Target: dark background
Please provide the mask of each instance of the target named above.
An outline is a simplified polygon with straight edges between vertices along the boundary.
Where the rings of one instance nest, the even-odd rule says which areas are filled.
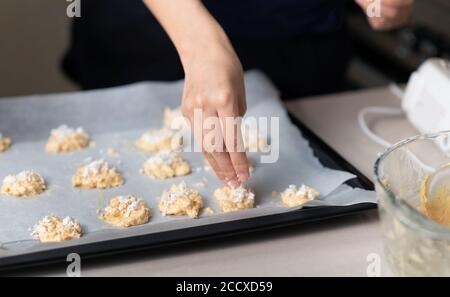
[[[78,89],[62,73],[60,67],[61,58],[68,44],[70,19],[65,15],[68,2],[49,0],[1,0],[0,5],[0,34],[2,38],[0,45],[0,54],[2,66],[0,70],[0,97],[41,93],[72,91]],[[450,0],[416,0],[416,4],[412,25],[406,28],[387,33],[377,33],[370,29],[361,10],[350,0],[348,22],[354,48],[354,55],[347,72],[345,89],[364,88],[385,85],[391,81],[406,82],[411,72],[425,59],[433,56],[450,57]]]

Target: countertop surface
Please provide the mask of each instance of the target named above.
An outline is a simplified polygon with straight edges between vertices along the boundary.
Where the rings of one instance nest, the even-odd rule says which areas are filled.
[[[146,252],[82,261],[81,276],[367,276],[366,271],[374,256],[382,256],[382,244],[378,226],[378,218],[376,209],[354,215],[324,221],[221,239],[210,240],[205,242],[166,248],[162,250]],[[401,101],[386,88],[376,89],[310,98],[288,102],[286,107],[307,126],[364,174],[372,179],[372,166],[378,154],[385,149],[366,137],[357,125],[357,113],[363,108],[369,106],[399,106]],[[404,117],[376,115],[368,118],[370,126],[377,134],[392,142],[417,134]],[[66,267],[59,265],[16,271],[17,275],[66,276]],[[388,275],[386,266],[381,261],[383,274]]]

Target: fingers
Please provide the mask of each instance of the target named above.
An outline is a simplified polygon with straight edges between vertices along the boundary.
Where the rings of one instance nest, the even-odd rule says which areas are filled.
[[[240,183],[229,154],[224,145],[224,138],[221,131],[221,125],[217,113],[210,111],[203,111],[202,134],[202,148],[205,155],[210,163],[211,166],[219,178],[225,185],[235,187],[239,186]]]
[[[211,153],[204,151],[203,153],[208,163],[221,181],[225,181],[225,176],[215,160]]]
[[[226,107],[218,111],[221,124],[222,132],[224,139],[224,143],[238,180],[239,184],[247,182],[249,178],[249,169],[248,160],[245,151],[241,131],[241,117],[239,117],[239,106],[232,106]]]
[[[230,104],[229,107],[221,107],[221,116],[212,110],[199,110],[202,114],[201,119],[194,115],[194,111],[187,112],[185,113],[192,125],[195,139],[200,142],[202,150],[208,162],[220,180],[227,186],[236,187],[249,180],[249,167],[247,158],[245,153],[240,126],[240,119],[237,114],[240,107],[236,104]],[[200,128],[201,137],[197,136]]]
[[[246,113],[247,109],[246,96],[245,86],[243,86],[240,93],[238,100],[239,112],[239,116],[243,117]]]
[[[230,155],[228,152],[224,151],[225,152],[218,152],[212,153],[212,155],[217,164],[220,169],[221,173],[225,176],[222,180],[225,185],[231,187],[235,188],[242,184],[241,183],[238,178],[231,160]]]
[[[185,86],[182,103],[182,113],[188,119],[191,124],[191,129],[205,156],[214,171],[221,180],[228,186],[236,187],[249,180],[249,168],[247,159],[241,134],[240,117],[246,113],[245,88],[243,81],[242,72],[236,73],[236,78],[219,79],[219,83],[213,80],[213,87],[208,84],[193,82],[186,78]],[[228,124],[225,119],[229,117],[232,122]],[[238,118],[237,122],[233,121]]]
[[[183,116],[187,118],[190,124],[191,131],[196,139],[194,140],[198,141],[204,155],[208,163],[220,180],[225,181],[225,176],[220,167],[217,163],[212,155],[204,145],[204,138],[210,130],[203,130],[204,125],[203,122],[204,118],[202,109],[197,109],[201,113],[201,117],[194,116],[196,111],[194,101],[186,99],[188,98],[184,95],[182,105],[182,112]],[[215,112],[211,112],[209,116],[216,116]],[[201,137],[197,137],[201,135]]]
[[[241,184],[246,183],[249,179],[250,175],[249,174],[249,168],[247,156],[246,156],[245,152],[229,152],[229,155],[236,174],[238,183]]]

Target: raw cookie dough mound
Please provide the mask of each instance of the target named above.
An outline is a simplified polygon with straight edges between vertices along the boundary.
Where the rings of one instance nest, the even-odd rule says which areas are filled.
[[[234,188],[226,187],[218,189],[214,192],[214,196],[219,202],[223,212],[230,212],[237,211],[243,209],[248,209],[254,207],[255,196],[251,189],[242,187]]]
[[[80,224],[74,219],[70,217],[66,217],[63,219],[52,215],[48,215],[42,219],[39,223],[35,225],[31,234],[33,237],[43,243],[54,242],[60,242],[80,238],[82,235],[82,229]]]
[[[290,185],[286,190],[281,193],[281,198],[284,204],[288,207],[295,207],[300,206],[310,201],[317,199],[321,195],[318,191],[313,188],[303,185],[300,188],[295,185]]]
[[[159,204],[159,208],[161,212],[164,216],[171,215],[179,216],[183,216],[187,215],[191,218],[198,218],[200,212],[203,206],[202,198],[199,192],[194,189],[188,188],[184,182],[172,185],[168,191],[164,191],[160,199]]]
[[[141,197],[137,197],[129,195],[127,196],[119,196],[114,198],[110,201],[109,206],[105,208],[104,212],[100,216],[100,218],[110,224],[117,227],[129,227],[148,223],[150,219],[151,215],[150,210],[145,202]]]
[[[44,180],[42,176],[31,170],[27,170],[29,171],[24,171],[16,175],[9,175],[4,178],[3,183],[1,190],[1,193],[6,195],[20,197],[30,197],[38,195],[42,193],[46,190],[46,185]]]
[[[189,164],[185,161],[182,158],[178,153],[165,150],[160,152],[154,156],[150,158],[144,163],[143,170],[144,174],[153,178],[166,179],[175,177],[188,175],[191,171]]]
[[[180,130],[184,128],[189,126],[188,123],[182,114],[181,109],[181,107],[175,108],[177,109],[172,109],[168,107],[166,107],[164,111],[164,119],[163,123],[164,127],[169,129],[176,130]]]
[[[83,128],[80,127],[75,129],[69,127],[64,124],[56,129],[52,130],[46,146],[46,151],[52,153],[64,153],[76,151],[81,150],[85,148],[89,145],[90,140],[88,134],[84,132]]]
[[[78,169],[76,173],[72,178],[72,183],[74,187],[78,187],[88,189],[95,189],[93,188],[104,189],[111,188],[121,186],[124,182],[122,175],[112,166],[104,160],[98,160],[89,164]]]
[[[248,123],[244,122],[241,127],[242,135],[245,149],[250,152],[258,152],[265,151],[269,150],[270,147],[267,140],[267,139],[268,138],[261,134],[258,128],[253,126]]]
[[[159,130],[151,130],[144,133],[136,142],[136,146],[141,150],[147,152],[158,152],[162,150],[173,150],[179,147],[180,143],[180,139],[177,135],[177,133],[173,131],[166,128],[163,128]]]
[[[0,153],[4,152],[10,148],[12,142],[11,139],[3,136],[1,132],[0,134]]]

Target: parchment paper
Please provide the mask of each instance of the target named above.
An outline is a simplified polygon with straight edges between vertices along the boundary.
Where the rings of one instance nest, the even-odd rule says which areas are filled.
[[[108,89],[85,92],[0,99],[0,132],[14,140],[13,149],[0,155],[0,179],[9,174],[15,174],[23,170],[33,169],[43,175],[50,189],[38,197],[28,199],[12,198],[0,194],[0,258],[7,256],[79,244],[152,233],[285,212],[294,210],[282,206],[279,199],[272,195],[273,190],[279,192],[291,184],[305,184],[315,187],[321,194],[320,200],[311,202],[308,206],[329,205],[350,205],[365,202],[375,202],[375,195],[371,192],[351,188],[342,184],[353,177],[350,173],[324,168],[314,156],[312,151],[298,130],[289,120],[275,89],[264,75],[258,72],[250,72],[245,75],[249,116],[280,116],[280,160],[273,164],[259,164],[258,153],[249,156],[257,162],[249,186],[255,190],[257,208],[233,213],[223,214],[212,196],[213,191],[221,185],[211,171],[204,171],[204,159],[201,153],[183,153],[183,157],[192,165],[193,173],[189,176],[167,180],[153,180],[139,173],[143,163],[151,154],[140,153],[132,144],[147,129],[161,127],[164,106],[178,107],[184,82],[165,83],[159,82],[149,82]],[[196,220],[181,217],[162,217],[157,207],[157,198],[166,187],[183,180],[190,186],[202,181],[206,187],[199,188],[206,206],[215,209],[215,214],[203,215]],[[125,229],[112,228],[98,218],[95,210],[104,208],[110,199],[117,195],[140,194],[152,209],[152,218],[149,224]],[[125,186],[107,190],[74,190],[71,186],[71,178],[77,168],[90,160],[105,159],[118,167],[126,179]],[[41,244],[30,237],[30,228],[47,214],[74,217],[81,223],[85,234],[82,239],[56,244]],[[62,124],[83,127],[96,143],[96,147],[72,154],[47,154],[44,149],[50,130]],[[120,153],[119,158],[106,155],[107,148],[114,148]]]

